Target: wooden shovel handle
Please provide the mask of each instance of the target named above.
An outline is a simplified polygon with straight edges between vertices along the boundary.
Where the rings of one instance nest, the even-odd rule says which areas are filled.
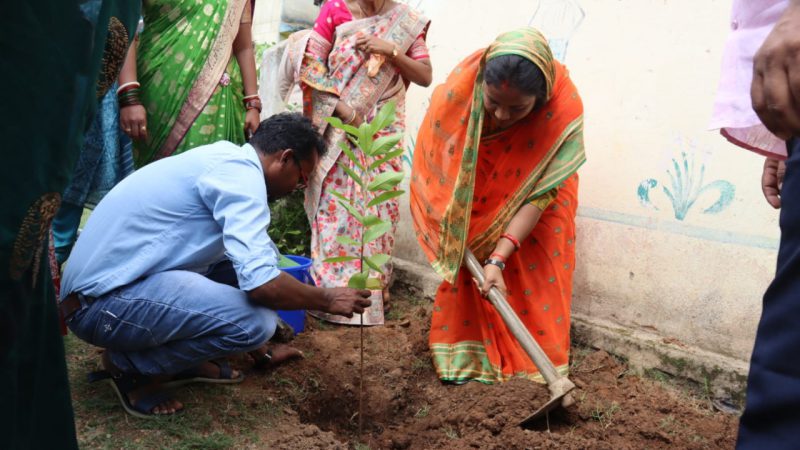
[[[548,385],[552,385],[561,378],[553,364],[512,309],[505,298],[497,288],[492,287],[488,294],[488,299],[500,315],[508,328],[532,360],[544,378]],[[485,279],[483,269],[470,249],[465,249],[464,262],[473,277],[482,285]]]

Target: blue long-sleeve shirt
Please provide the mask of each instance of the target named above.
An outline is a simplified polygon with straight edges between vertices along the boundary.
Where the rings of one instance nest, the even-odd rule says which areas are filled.
[[[62,283],[62,297],[74,292],[96,297],[151,274],[171,270],[186,270],[204,273],[214,264],[226,258],[232,261],[241,289],[251,290],[278,277],[278,251],[266,232],[270,220],[265,179],[256,150],[248,144],[240,147],[227,141],[221,141],[149,164],[126,178],[107,194],[91,215],[68,260]]]

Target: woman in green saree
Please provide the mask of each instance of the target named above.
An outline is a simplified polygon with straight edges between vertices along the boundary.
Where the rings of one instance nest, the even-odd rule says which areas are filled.
[[[254,132],[258,125],[261,103],[257,95],[256,73],[251,34],[252,13],[250,0],[144,0],[143,5],[144,30],[138,36],[138,44],[129,52],[119,80],[120,117],[123,130],[134,139],[134,159],[137,169],[155,160],[222,139],[241,144],[246,141],[246,132]]]

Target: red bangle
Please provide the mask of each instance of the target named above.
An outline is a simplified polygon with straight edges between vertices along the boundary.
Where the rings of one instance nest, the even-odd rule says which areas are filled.
[[[499,253],[494,252],[496,253],[492,253],[489,258],[491,259],[495,259],[499,260],[503,262],[506,262],[507,258]]]
[[[514,245],[515,249],[515,250],[519,250],[521,246],[521,245],[518,239],[508,233],[501,234],[501,238],[504,238],[508,240]]]

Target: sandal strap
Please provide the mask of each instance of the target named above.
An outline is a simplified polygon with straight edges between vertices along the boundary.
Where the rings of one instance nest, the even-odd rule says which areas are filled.
[[[217,378],[223,380],[232,379],[232,369],[227,359],[218,359],[216,360],[211,360],[212,363],[218,366],[219,370],[219,374]]]
[[[153,414],[152,411],[155,407],[168,401],[172,398],[166,391],[158,391],[142,397],[139,399],[135,405],[128,401],[129,407],[143,414]]]

